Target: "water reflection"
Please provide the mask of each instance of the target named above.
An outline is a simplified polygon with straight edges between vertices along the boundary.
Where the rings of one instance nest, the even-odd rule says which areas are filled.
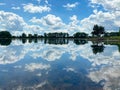
[[[20,38],[18,39],[0,39],[0,45],[5,46],[7,46],[11,44],[12,42],[12,41],[16,40],[20,40],[23,44],[30,43],[35,42],[33,43],[44,42],[44,44],[50,44],[57,45],[61,45],[70,44],[68,43],[72,41],[74,44],[79,45],[83,45],[88,43],[88,40],[82,39],[76,39],[62,38],[32,38],[34,39],[30,38]],[[105,41],[91,41],[92,43],[91,47],[94,54],[105,52],[104,51],[105,46],[103,45],[114,45],[118,46],[119,53],[120,51],[120,43],[116,41],[111,41],[113,42],[109,41],[111,42]]]
[[[84,40],[76,39],[63,39],[59,40],[53,39],[23,39],[19,40],[12,40],[11,44],[7,46],[0,46],[0,79],[1,77],[0,84],[0,90],[32,90],[85,90],[116,90],[120,88],[120,70],[119,72],[120,64],[120,54],[118,50],[118,48],[115,42],[110,44],[110,42],[92,42]]]
[[[23,41],[22,42],[23,44],[27,43],[27,41],[30,43],[34,42],[35,43],[42,42],[44,39],[44,44],[53,44],[60,45],[67,44],[70,42],[68,41],[72,41],[77,45],[84,44],[88,43],[87,40],[81,39],[83,40],[79,39],[71,39],[59,38],[55,39],[57,38],[43,38],[45,39],[41,38],[42,39],[35,38],[31,39],[33,38],[20,38],[18,39],[17,40]],[[3,45],[10,45],[12,40],[12,39],[4,39],[0,39],[0,44]],[[16,40],[17,39],[13,39],[14,40]]]
[[[7,39],[0,39],[0,45],[6,45],[4,46],[10,45],[10,44],[12,40],[8,38],[9,39],[5,38]]]
[[[68,44],[69,43],[69,39],[61,38],[56,39],[54,38],[45,38],[44,43],[47,44],[57,44],[55,45],[60,44],[62,45],[63,44]]]
[[[75,39],[74,38],[74,43],[77,45],[83,45],[89,42],[87,40]]]
[[[105,49],[104,44],[104,42],[92,41],[93,45],[91,45],[94,55],[95,54],[104,52],[104,47]]]

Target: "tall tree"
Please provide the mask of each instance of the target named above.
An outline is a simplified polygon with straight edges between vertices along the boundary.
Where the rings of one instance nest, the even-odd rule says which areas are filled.
[[[22,38],[26,38],[27,37],[25,33],[22,33]]]
[[[97,24],[95,25],[94,25],[92,33],[91,31],[92,36],[96,36],[100,37],[101,35],[105,33],[105,30],[103,26],[99,26]]]

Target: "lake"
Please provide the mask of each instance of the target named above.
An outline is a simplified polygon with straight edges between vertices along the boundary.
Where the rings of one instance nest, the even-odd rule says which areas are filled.
[[[0,90],[120,90],[120,45],[108,42],[94,42],[85,40],[81,40],[75,39],[76,40],[68,39],[51,39],[29,40],[24,39],[20,40],[0,40]]]

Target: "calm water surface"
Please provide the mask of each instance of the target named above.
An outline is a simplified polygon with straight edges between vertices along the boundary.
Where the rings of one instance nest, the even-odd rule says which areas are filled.
[[[119,49],[117,45],[113,45],[101,43],[97,43],[84,41],[80,41],[74,40],[75,41],[70,40],[61,41],[56,40],[58,41],[53,40],[49,41],[45,40],[37,41],[33,42],[29,41],[12,40],[11,44],[9,45],[0,45],[0,90],[120,90],[120,54]]]

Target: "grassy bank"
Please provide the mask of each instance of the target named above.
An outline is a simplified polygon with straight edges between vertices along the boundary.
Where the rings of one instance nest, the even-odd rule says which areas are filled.
[[[111,36],[109,37],[91,37],[87,38],[87,40],[94,41],[120,41],[120,36]]]

